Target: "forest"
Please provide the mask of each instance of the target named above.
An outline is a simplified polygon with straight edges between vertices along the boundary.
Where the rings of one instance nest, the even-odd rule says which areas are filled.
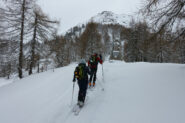
[[[39,5],[36,4],[36,0],[1,0],[4,4],[0,6],[0,77],[5,77],[9,78],[14,75],[18,75],[20,79],[23,78],[25,73],[30,75],[36,72],[42,72],[47,70],[65,66],[82,58],[88,60],[89,56],[94,53],[102,54],[104,58],[120,60],[127,62],[144,62],[167,63],[176,63],[185,64],[185,0],[169,0],[164,5],[162,0],[147,0],[143,6],[137,13],[143,18],[139,20],[133,17],[130,21],[128,26],[116,24],[104,24],[91,21],[80,26],[73,27],[63,35],[57,33],[57,28],[60,23],[59,21],[51,18],[44,13]],[[118,56],[114,57],[115,51],[120,53]]]

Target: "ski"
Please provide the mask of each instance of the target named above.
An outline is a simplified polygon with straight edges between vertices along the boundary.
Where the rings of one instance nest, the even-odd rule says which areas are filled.
[[[79,115],[80,112],[83,106],[76,105],[73,107],[73,111],[76,116]]]
[[[78,105],[76,103],[72,109],[72,112],[76,112],[76,111],[78,107]]]
[[[78,116],[80,112],[82,108],[82,107],[78,106],[78,107],[74,114],[77,116],[77,114]]]

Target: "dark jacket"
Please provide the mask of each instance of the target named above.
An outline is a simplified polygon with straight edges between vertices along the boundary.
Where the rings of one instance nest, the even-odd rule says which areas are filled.
[[[74,75],[74,76],[73,80],[76,81],[76,79],[75,72],[79,69],[77,68],[81,65],[84,67],[84,76],[82,80],[87,80],[88,82],[88,73],[90,75],[91,74],[89,68],[84,64],[80,64],[75,68]],[[77,79],[79,80],[78,77]]]
[[[88,64],[88,66],[92,69],[97,69],[98,63],[102,64],[103,62],[101,58],[96,55],[92,55],[96,57],[95,62],[92,64],[89,59]]]

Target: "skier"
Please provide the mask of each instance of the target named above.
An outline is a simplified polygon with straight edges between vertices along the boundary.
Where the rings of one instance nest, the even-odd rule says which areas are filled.
[[[95,86],[96,76],[98,65],[98,63],[102,64],[103,63],[101,54],[100,53],[99,58],[96,52],[95,54],[91,56],[88,62],[88,67],[90,68],[91,72],[89,83],[89,89],[91,87],[92,83],[91,84],[92,80],[93,78],[93,88]]]
[[[79,90],[78,97],[78,101],[77,105],[80,105],[78,106],[83,107],[86,95],[86,93],[88,85],[88,73],[89,75],[91,74],[88,67],[86,65],[86,61],[83,59],[82,59],[76,68],[74,72],[74,75],[73,82],[75,82],[77,78],[78,82]]]

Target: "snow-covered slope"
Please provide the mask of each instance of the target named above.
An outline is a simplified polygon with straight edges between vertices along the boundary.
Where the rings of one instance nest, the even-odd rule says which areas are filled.
[[[92,17],[89,21],[90,21],[102,24],[115,24],[124,25],[124,26],[128,24],[130,17],[127,15],[119,14],[121,15],[117,14],[116,14],[110,11],[104,11],[100,13],[99,13],[95,16]]]
[[[73,30],[74,32],[74,28],[80,28],[80,32],[81,34],[84,30],[84,25],[85,25],[90,22],[92,22],[104,25],[110,24],[123,26],[128,27],[130,21],[132,17],[133,16],[122,14],[117,14],[110,11],[104,11],[100,13],[99,13],[96,15],[87,20],[87,21],[80,23],[77,25],[73,27],[67,31],[66,32],[66,33],[62,35],[64,35],[68,33],[72,33]],[[79,33],[76,29],[76,32],[74,33]]]
[[[7,85],[13,82],[13,80],[12,79],[8,80],[9,79],[0,78],[0,87],[3,86]]]
[[[176,64],[162,64],[140,63],[127,63],[115,61],[111,63],[107,62],[104,63],[104,82],[102,78],[102,67],[99,65],[97,87],[92,91],[88,91],[86,103],[78,116],[75,116],[72,112],[71,102],[72,92],[72,83],[73,71],[76,65],[75,64],[55,70],[33,75],[0,88],[0,123],[75,123],[141,123],[184,123],[185,121],[185,72],[185,66]],[[75,95],[73,105],[76,103],[78,88],[76,84],[75,89]],[[102,87],[104,87],[105,91],[102,91]]]

